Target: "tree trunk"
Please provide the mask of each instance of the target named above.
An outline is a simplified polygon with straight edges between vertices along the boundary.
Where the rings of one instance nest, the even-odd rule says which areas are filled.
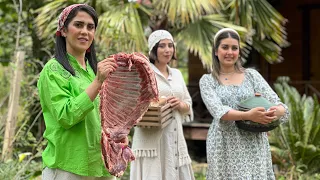
[[[14,73],[10,90],[10,94],[8,111],[6,125],[4,140],[2,154],[2,160],[7,160],[12,158],[12,154],[13,144],[15,133],[17,117],[19,105],[19,100],[21,85],[22,76],[24,60],[25,52],[23,51],[18,51],[16,55],[16,60]]]

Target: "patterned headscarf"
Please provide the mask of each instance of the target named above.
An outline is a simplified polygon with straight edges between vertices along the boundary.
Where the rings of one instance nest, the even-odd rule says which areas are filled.
[[[71,5],[67,7],[63,10],[59,16],[58,21],[58,25],[56,33],[57,36],[61,36],[61,30],[63,29],[64,25],[65,22],[70,12],[75,8],[81,5],[87,5],[85,4],[74,4],[72,5]]]
[[[240,37],[238,33],[238,32],[231,28],[222,28],[224,29],[220,29],[215,35],[214,40],[214,45],[216,45],[217,37],[221,36],[219,35],[225,32],[229,32],[227,31],[231,32],[230,31],[236,34],[239,38],[240,41]]]
[[[167,31],[165,30],[157,30],[150,34],[150,35],[148,39],[149,55],[155,45],[161,40],[165,39],[169,39],[170,40],[174,43],[172,35]]]

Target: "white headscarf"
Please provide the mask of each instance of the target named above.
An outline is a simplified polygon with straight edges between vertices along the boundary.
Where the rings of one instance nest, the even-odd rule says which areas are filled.
[[[166,39],[170,40],[174,43],[172,35],[167,31],[165,30],[157,30],[150,34],[150,35],[148,39],[148,43],[149,53],[150,55],[150,53],[156,44],[160,41],[164,39]]]

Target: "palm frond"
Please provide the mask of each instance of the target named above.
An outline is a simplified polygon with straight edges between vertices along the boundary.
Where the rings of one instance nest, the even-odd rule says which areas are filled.
[[[271,151],[274,156],[276,156],[277,159],[289,159],[289,156],[288,151],[281,148],[279,148],[275,146],[272,146],[271,144],[270,149]]]
[[[117,51],[142,51],[146,50],[146,39],[144,33],[143,25],[142,25],[138,10],[139,6],[133,3],[125,3],[120,7],[114,8],[102,14],[99,19],[99,25],[97,31],[97,40],[99,44],[104,46],[108,48],[114,47]]]
[[[204,16],[196,22],[192,23],[186,25],[183,30],[180,31],[176,38],[177,44],[181,44],[181,45],[186,47],[190,52],[195,54],[199,56],[205,68],[210,69],[212,65],[212,54],[211,56],[212,51],[213,37],[216,32],[220,29],[224,27],[231,27],[240,32],[240,34],[244,34],[247,32],[245,28],[231,24],[232,23],[226,23],[225,17],[217,14],[210,15]]]
[[[283,58],[281,55],[282,48],[289,46],[289,42],[287,40],[287,35],[286,30],[284,26],[287,21],[281,14],[277,11],[265,0],[233,0],[226,6],[225,13],[230,13],[230,20],[236,24],[246,27],[249,31],[254,29],[254,42],[252,45],[269,63],[282,62]]]
[[[320,141],[316,141],[319,139],[320,139],[320,104],[316,95],[315,94],[313,98],[314,102],[314,109],[313,114],[314,114],[312,118],[314,119],[311,128],[312,126],[308,142],[314,142],[314,144],[318,147],[320,147]]]
[[[159,10],[163,12],[167,15],[168,19],[171,24],[175,24],[176,22],[180,23],[184,25],[195,22],[197,20],[203,15],[216,13],[215,12],[219,9],[221,3],[220,0],[167,0],[154,0],[153,4],[156,10]]]
[[[287,151],[290,155],[289,157],[283,157],[283,161],[290,162],[292,163],[285,165],[288,172],[290,168],[295,173],[314,173],[320,171],[319,162],[320,164],[320,148],[319,144],[320,139],[319,132],[320,125],[319,121],[320,116],[319,115],[320,107],[317,99],[303,95],[302,97],[296,89],[288,85],[288,81],[280,81],[274,86],[277,93],[282,100],[288,107],[291,113],[291,116],[288,123],[283,124],[278,128],[270,132],[269,140],[273,150],[273,155],[280,159],[279,152]]]
[[[50,2],[44,6],[36,10],[35,13],[38,15],[35,19],[35,23],[37,28],[37,32],[40,38],[44,39],[51,36],[54,36],[57,27],[57,23],[58,17],[62,10],[67,6],[76,3],[83,3],[84,1],[85,0],[76,1],[78,2],[67,0],[56,0]]]
[[[281,54],[282,49],[275,43],[267,39],[261,40],[254,36],[253,39],[252,47],[258,51],[260,55],[262,55],[269,63],[273,63],[277,62],[278,63],[283,61],[284,60]]]

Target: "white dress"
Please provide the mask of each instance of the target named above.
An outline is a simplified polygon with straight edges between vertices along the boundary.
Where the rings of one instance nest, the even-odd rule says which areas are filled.
[[[239,129],[235,124],[235,121],[226,121],[219,119],[231,109],[237,109],[237,103],[248,98],[253,96],[255,92],[259,92],[264,97],[274,104],[281,104],[285,107],[286,111],[284,116],[279,119],[282,122],[286,121],[289,115],[287,106],[281,103],[277,95],[259,73],[253,69],[246,69],[245,73],[245,77],[241,85],[221,85],[213,78],[211,74],[207,74],[202,77],[199,84],[202,98],[207,108],[213,117],[213,121],[208,132],[207,141],[207,160],[208,164],[207,175],[207,180],[274,180],[275,178],[272,166],[271,154],[268,140],[267,133],[263,132],[262,133],[250,132]]]
[[[186,114],[181,114],[176,109],[173,113],[174,120],[163,129],[135,127],[134,132],[132,147],[136,160],[131,162],[130,171],[130,180],[194,180],[194,176],[191,164],[191,160],[189,156],[185,139],[183,133],[182,123],[193,120],[193,115],[192,111]],[[160,98],[162,96],[174,96],[185,102],[192,108],[192,101],[182,76],[181,72],[177,69],[171,68],[168,65],[169,72],[169,76],[167,80],[153,64],[151,65],[156,75]]]

